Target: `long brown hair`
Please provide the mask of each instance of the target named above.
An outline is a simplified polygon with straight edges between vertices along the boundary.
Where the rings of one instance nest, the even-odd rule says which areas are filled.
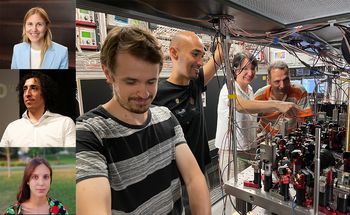
[[[44,36],[44,44],[41,48],[41,52],[40,54],[41,58],[40,65],[42,64],[44,57],[45,54],[48,49],[51,45],[52,43],[52,34],[50,28],[50,26],[51,22],[47,13],[43,8],[38,7],[34,7],[27,11],[26,15],[24,17],[23,22],[22,41],[24,42],[31,43],[31,42],[27,36],[26,33],[25,28],[27,19],[32,15],[37,14],[45,21],[46,26],[47,30]]]
[[[48,161],[43,158],[39,157],[35,157],[28,162],[25,168],[21,184],[19,188],[19,190],[17,194],[17,200],[19,203],[23,203],[24,202],[30,198],[30,188],[28,184],[27,184],[29,181],[33,173],[37,166],[44,164],[50,171],[50,185],[52,182],[52,169]]]

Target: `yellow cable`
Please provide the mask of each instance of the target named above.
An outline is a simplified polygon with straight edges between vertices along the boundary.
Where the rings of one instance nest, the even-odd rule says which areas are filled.
[[[228,99],[236,99],[237,97],[237,95],[235,94],[228,94]]]

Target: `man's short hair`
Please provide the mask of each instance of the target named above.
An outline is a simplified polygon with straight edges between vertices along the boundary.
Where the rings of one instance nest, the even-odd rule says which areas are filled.
[[[268,68],[268,78],[271,79],[271,72],[273,69],[277,69],[286,70],[288,73],[289,75],[289,68],[287,64],[285,62],[281,61],[276,61],[272,63]]]
[[[48,110],[52,112],[56,112],[56,108],[57,104],[56,103],[56,99],[58,94],[58,90],[56,82],[53,81],[51,77],[41,72],[36,71],[32,71],[22,77],[16,89],[18,92],[18,97],[20,105],[24,106],[25,107],[23,96],[24,92],[23,91],[24,85],[26,81],[27,80],[31,78],[35,78],[40,81],[41,91],[42,95],[45,102],[45,110]]]
[[[239,68],[240,66],[244,66],[246,65],[241,65],[245,59],[249,60],[249,61],[254,68],[255,69],[256,67],[257,69],[258,63],[255,57],[254,56],[247,52],[238,52],[240,53],[235,54],[232,63],[232,69],[235,70]]]
[[[101,51],[100,57],[101,63],[107,67],[110,73],[114,74],[116,67],[116,58],[117,54],[122,53],[127,53],[145,61],[156,64],[159,63],[160,65],[160,71],[163,63],[163,53],[160,45],[155,37],[149,32],[145,30],[136,27],[130,26],[125,26],[123,27],[116,27],[111,30],[108,34],[103,44]]]

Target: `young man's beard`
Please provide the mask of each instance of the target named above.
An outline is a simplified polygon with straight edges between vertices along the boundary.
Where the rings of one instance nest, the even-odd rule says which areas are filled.
[[[150,100],[150,102],[145,105],[140,106],[140,105],[135,104],[131,103],[131,101],[139,99],[135,97],[129,97],[127,102],[123,101],[115,89],[114,90],[114,94],[118,102],[122,107],[130,112],[138,114],[142,114],[148,111],[150,106],[151,106],[151,102],[153,99],[153,95],[149,95],[148,100]]]

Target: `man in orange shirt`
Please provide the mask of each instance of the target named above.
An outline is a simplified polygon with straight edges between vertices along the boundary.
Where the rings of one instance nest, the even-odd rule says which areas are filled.
[[[299,111],[296,118],[288,118],[284,117],[283,113],[277,112],[267,112],[262,114],[260,121],[261,129],[270,132],[274,135],[279,132],[284,121],[288,121],[288,133],[297,127],[297,122],[304,121],[306,117],[312,116],[313,114],[309,101],[307,94],[307,92],[303,86],[296,84],[291,84],[289,74],[289,70],[288,66],[285,62],[277,61],[269,66],[268,71],[268,80],[267,78],[268,85],[264,87],[259,89],[255,94],[255,100],[275,100],[292,102],[300,106],[303,111]]]

